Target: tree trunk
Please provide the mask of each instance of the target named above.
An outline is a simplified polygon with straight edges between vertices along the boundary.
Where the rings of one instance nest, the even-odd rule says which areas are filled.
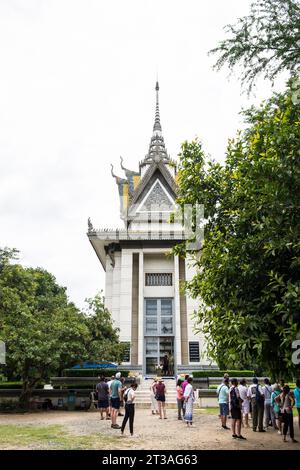
[[[32,395],[33,388],[29,387],[28,383],[25,383],[24,382],[23,387],[19,400],[20,407],[25,410],[29,410],[29,407],[30,399]]]
[[[23,386],[21,394],[19,400],[20,407],[25,410],[29,410],[29,408],[30,400],[32,396],[32,392],[33,392],[35,388],[37,383],[41,380],[41,378],[37,378],[32,381],[31,381],[27,378],[23,380]]]

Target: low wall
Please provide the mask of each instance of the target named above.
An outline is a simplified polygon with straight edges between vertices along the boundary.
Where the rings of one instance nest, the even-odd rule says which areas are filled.
[[[32,394],[32,400],[41,406],[45,400],[50,399],[54,407],[60,409],[67,409],[68,405],[68,401],[69,391],[65,389],[63,390],[46,390],[34,390]],[[196,403],[201,407],[218,407],[216,392],[215,390],[205,389],[196,389]],[[90,395],[93,390],[91,389],[75,389],[75,394],[76,398],[75,405],[78,408],[86,409],[90,408],[91,402]],[[0,402],[8,401],[6,400],[17,402],[22,391],[18,389],[8,389],[6,390],[0,390]],[[149,405],[150,407],[150,400]]]

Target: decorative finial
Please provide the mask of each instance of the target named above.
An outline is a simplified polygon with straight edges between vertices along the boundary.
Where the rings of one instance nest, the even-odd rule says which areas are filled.
[[[162,129],[160,121],[159,102],[159,83],[157,78],[155,87],[156,93],[156,100],[155,119],[153,129],[153,133],[151,138],[148,152],[145,157],[143,161],[140,163],[140,167],[146,164],[150,164],[153,162],[157,163],[161,162],[168,163],[170,160],[170,158],[165,147],[164,139],[162,133]]]
[[[114,166],[113,168],[113,164],[111,164],[111,173],[113,177],[116,177],[116,175],[114,175],[113,170]]]
[[[111,165],[111,173],[112,175],[115,179],[117,184],[120,185],[121,185],[127,182],[127,180],[119,177],[118,176],[114,174],[113,170],[114,168],[112,164]]]
[[[89,216],[88,221],[88,231],[89,233],[93,231],[94,231],[94,229],[93,225],[91,221],[91,219]]]
[[[160,120],[159,105],[159,84],[157,80],[156,83],[156,88],[155,86],[156,94],[156,105],[155,116],[155,120],[153,130],[153,132],[158,131],[162,131]]]
[[[121,155],[120,157],[120,163],[121,161],[120,165],[122,170],[126,170],[127,169],[123,167],[123,159]]]

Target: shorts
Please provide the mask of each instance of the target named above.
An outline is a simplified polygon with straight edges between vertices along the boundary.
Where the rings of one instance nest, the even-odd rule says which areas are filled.
[[[229,405],[226,403],[219,403],[220,415],[223,416],[228,416],[229,414]]]
[[[250,402],[248,400],[244,400],[242,404],[242,411],[244,415],[249,414],[250,410]]]
[[[120,407],[120,399],[118,398],[111,398],[111,407],[114,409],[119,409]]]
[[[157,401],[165,402],[165,396],[163,395],[158,395],[156,398]]]
[[[108,399],[103,399],[105,400],[98,400],[98,408],[101,409],[101,408],[105,409],[109,407],[109,403]]]
[[[241,420],[241,409],[239,408],[232,407],[231,410],[231,417],[232,419]]]

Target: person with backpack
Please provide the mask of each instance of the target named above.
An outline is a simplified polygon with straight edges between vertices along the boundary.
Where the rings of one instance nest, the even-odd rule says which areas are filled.
[[[264,404],[264,393],[262,387],[259,385],[257,377],[253,378],[253,383],[249,387],[248,392],[248,396],[251,400],[252,410],[252,419],[253,431],[256,432],[258,427],[258,432],[267,432],[263,428]]]
[[[121,427],[121,435],[124,435],[124,431],[128,420],[129,420],[129,425],[130,433],[131,437],[134,437],[133,430],[134,421],[135,409],[135,402],[134,404],[135,396],[135,392],[138,386],[137,383],[133,383],[124,393],[125,413],[125,414]]]
[[[227,430],[231,429],[226,425],[228,414],[229,416],[229,380],[228,378],[224,378],[223,382],[218,386],[217,391],[218,400],[220,411],[220,417],[223,429]]]
[[[289,385],[284,385],[281,393],[277,398],[276,396],[276,401],[280,406],[283,422],[283,442],[287,442],[286,435],[287,437],[288,432],[293,443],[299,442],[294,438],[293,415],[293,407],[295,403],[294,396],[291,392]]]
[[[246,438],[241,435],[241,406],[242,402],[239,391],[238,386],[238,380],[234,377],[231,381],[231,386],[229,392],[229,403],[232,421],[231,425],[232,433],[232,437],[235,439],[246,440]]]

